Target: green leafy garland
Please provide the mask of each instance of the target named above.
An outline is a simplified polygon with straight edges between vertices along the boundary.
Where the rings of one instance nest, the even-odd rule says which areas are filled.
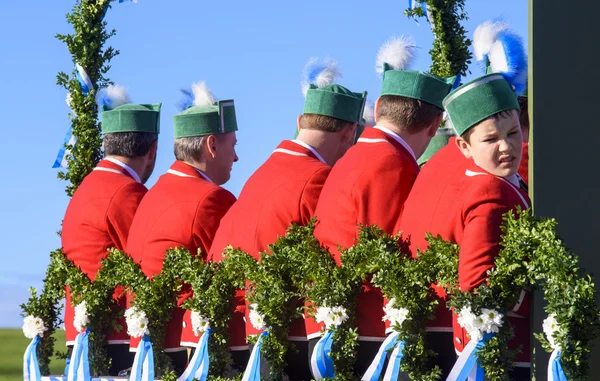
[[[465,76],[468,71],[468,66],[471,61],[472,55],[469,49],[471,42],[466,34],[466,30],[462,26],[460,22],[467,19],[464,6],[465,0],[420,0],[421,3],[425,3],[433,21],[432,30],[435,36],[432,50],[429,51],[432,59],[431,74],[444,78],[451,77],[458,74]],[[425,15],[421,7],[411,9],[407,9],[404,14],[411,18],[424,17]]]
[[[375,238],[376,256],[374,263],[375,272],[372,280],[373,284],[381,289],[386,298],[392,302],[394,308],[404,308],[409,311],[407,318],[401,325],[397,324],[393,326],[394,330],[399,333],[398,339],[405,342],[401,366],[401,370],[408,373],[411,380],[434,381],[441,377],[441,371],[438,365],[431,367],[436,354],[425,346],[426,322],[433,319],[435,310],[439,303],[435,292],[431,286],[437,279],[439,263],[435,254],[431,251],[419,252],[417,260],[413,259],[408,248],[408,242],[403,241],[398,237],[390,237],[382,232]]]
[[[308,250],[303,256],[307,264],[307,276],[311,279],[306,285],[307,299],[312,303],[311,315],[315,315],[318,307],[342,307],[346,310],[348,317],[340,325],[333,327],[333,341],[330,355],[333,361],[336,380],[354,380],[361,377],[354,373],[355,357],[358,341],[358,336],[355,313],[358,297],[363,284],[371,274],[374,257],[381,243],[378,239],[381,235],[381,230],[375,227],[361,227],[357,244],[349,249],[342,251],[341,260],[341,266],[337,266],[329,253],[321,247],[314,237],[309,237]]]
[[[66,15],[67,22],[73,26],[74,32],[70,34],[57,34],[56,38],[66,44],[74,62],[82,66],[88,75],[95,89],[91,89],[85,97],[76,76],[76,69],[73,70],[70,76],[64,72],[59,72],[57,76],[57,84],[70,93],[70,106],[74,112],[70,114],[73,135],[78,139],[75,147],[68,147],[71,151],[67,172],[58,172],[58,178],[69,182],[66,188],[67,195],[72,196],[79,185],[98,163],[102,156],[101,149],[101,128],[98,119],[98,108],[96,102],[96,92],[111,83],[104,75],[110,70],[109,61],[120,53],[111,47],[104,48],[106,41],[115,34],[116,30],[106,31],[107,23],[103,20],[112,0],[78,0],[71,13]]]
[[[54,352],[55,339],[52,335],[62,322],[60,318],[61,307],[58,302],[65,297],[65,287],[67,276],[66,265],[64,261],[65,257],[60,249],[53,251],[50,255],[50,262],[47,268],[45,277],[43,281],[43,289],[39,296],[35,288],[30,289],[31,295],[27,303],[21,304],[22,316],[33,316],[42,319],[44,325],[47,329],[44,333],[38,348],[37,353],[41,374],[46,376],[50,374],[49,368],[50,358]]]

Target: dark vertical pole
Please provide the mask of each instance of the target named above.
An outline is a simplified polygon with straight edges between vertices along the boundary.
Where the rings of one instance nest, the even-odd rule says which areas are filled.
[[[529,84],[531,127],[530,176],[530,188],[535,215],[555,218],[558,222],[558,232],[571,251],[579,255],[581,266],[589,273],[600,273],[600,248],[597,241],[600,236],[600,124],[598,111],[600,107],[600,76],[597,69],[600,55],[598,47],[598,16],[600,12],[600,2],[592,0],[573,2],[553,0],[530,0],[529,35],[530,76]],[[535,379],[539,381],[545,380],[548,356],[536,342],[535,351]],[[533,325],[537,333],[541,331],[542,322],[546,315],[543,309],[542,294],[535,297]],[[595,350],[592,354],[590,380],[600,378],[600,350]]]

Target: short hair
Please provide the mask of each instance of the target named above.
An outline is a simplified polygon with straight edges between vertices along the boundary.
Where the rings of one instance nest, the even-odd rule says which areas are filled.
[[[130,158],[135,158],[143,156],[147,154],[152,146],[158,139],[158,133],[142,132],[117,132],[115,133],[108,133],[104,135],[103,141],[104,153],[108,156],[120,156]]]
[[[520,121],[521,128],[529,128],[530,124],[529,120],[528,105],[528,97],[526,96],[518,96],[518,101],[520,109],[519,121]]]
[[[300,128],[310,130],[316,130],[328,132],[336,132],[340,131],[348,125],[353,123],[343,120],[332,117],[316,114],[305,113],[301,119],[300,124]]]
[[[384,119],[403,129],[407,132],[411,134],[417,133],[425,129],[433,123],[437,117],[441,115],[443,111],[435,105],[419,100],[403,96],[389,95],[384,95],[380,97],[377,117],[380,120]]]
[[[196,136],[192,137],[175,138],[174,142],[174,154],[177,160],[188,162],[195,162],[199,160],[203,143],[204,143],[206,136]]]
[[[510,117],[511,113],[512,113],[513,109],[508,109],[510,110],[505,110],[497,113],[488,117],[469,128],[462,136],[463,139],[467,141],[470,145],[470,137],[475,127],[480,124],[487,120],[491,119],[498,120],[502,118],[509,117]]]

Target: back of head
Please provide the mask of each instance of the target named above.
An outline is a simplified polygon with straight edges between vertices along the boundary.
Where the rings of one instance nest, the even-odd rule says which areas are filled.
[[[305,113],[301,119],[300,124],[300,129],[310,130],[314,130],[326,132],[338,132],[353,124],[348,121],[335,118],[323,115],[315,114]]]
[[[140,132],[120,132],[118,133],[109,133],[104,135],[103,145],[105,155],[110,156],[118,156],[130,158],[136,158],[144,156],[147,154],[153,145],[158,139],[158,133]]]
[[[378,120],[387,121],[410,134],[415,134],[427,128],[442,114],[442,110],[436,106],[421,100],[402,96],[390,95],[384,95],[380,97],[379,106],[377,113]]]

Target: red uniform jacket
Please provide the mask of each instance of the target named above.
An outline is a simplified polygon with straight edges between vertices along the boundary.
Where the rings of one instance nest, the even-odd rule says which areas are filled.
[[[215,261],[222,260],[222,250],[228,245],[239,248],[258,259],[260,253],[268,250],[268,246],[276,241],[278,237],[285,235],[288,227],[293,223],[306,225],[313,216],[321,190],[331,169],[313,148],[300,141],[283,141],[264,164],[249,178],[240,195],[239,199],[222,220],[211,249],[211,258]],[[301,318],[290,326],[289,338],[293,340],[307,340],[305,322]],[[245,332],[237,332],[231,343],[243,340],[242,335],[254,335],[260,333],[250,324],[249,311],[245,308],[246,314]],[[310,323],[319,329],[313,319],[306,319]]]
[[[528,142],[524,142],[523,145],[522,152],[522,156],[520,164],[518,171],[519,174],[526,184],[530,184],[528,183],[529,167],[528,162],[529,157],[528,150]]]
[[[64,254],[93,281],[101,266],[101,260],[107,256],[109,248],[125,249],[130,226],[142,197],[146,194],[147,190],[139,181],[139,177],[133,170],[122,163],[113,159],[105,159],[85,178],[71,199],[64,218],[61,239]],[[67,298],[65,312],[65,326],[67,345],[73,345],[77,332],[73,326],[74,310],[70,300],[70,293],[67,287]],[[108,344],[126,344],[130,342],[124,319],[118,322],[123,328],[118,332],[107,332]],[[125,308],[125,297],[117,298],[120,308]],[[117,292],[114,297],[121,293]]]
[[[162,270],[164,257],[168,248],[184,247],[195,255],[199,248],[205,259],[221,219],[236,199],[230,192],[214,184],[198,170],[187,164],[177,160],[166,174],[162,175],[141,202],[132,224],[126,252],[140,265],[143,272],[149,277],[159,274]],[[198,338],[194,336],[189,321],[183,329],[190,337],[182,337],[183,316],[184,310],[176,308],[168,325],[164,346],[168,350],[177,350],[186,339],[197,342]],[[190,295],[189,290],[182,292],[179,305]],[[140,339],[131,338],[131,347],[136,349]]]
[[[339,266],[340,254],[337,247],[348,248],[353,246],[358,235],[358,224],[369,225],[377,225],[390,235],[398,232],[397,225],[403,209],[403,205],[418,174],[419,168],[413,153],[409,146],[397,135],[380,127],[367,127],[356,144],[335,165],[323,188],[315,214],[319,222],[315,230],[315,237],[329,249]],[[384,340],[385,335],[385,325],[383,321],[383,298],[379,290],[373,289],[366,283],[358,300],[357,313],[358,332],[362,339]]]
[[[414,254],[417,249],[426,249],[425,233],[439,235],[444,239],[456,243],[460,246],[459,270],[459,282],[462,290],[470,290],[486,281],[486,271],[493,267],[495,259],[500,250],[502,214],[519,206],[524,209],[529,207],[529,200],[526,193],[507,179],[494,176],[486,172],[462,155],[452,139],[448,145],[440,150],[423,168],[406,203],[400,226],[405,236],[411,238],[411,248]],[[517,362],[529,362],[529,317],[528,296],[515,307],[511,314],[511,321],[515,327],[515,346],[522,345],[522,352],[517,358]],[[446,331],[453,326],[455,349],[460,352],[469,341],[467,334],[458,324],[455,316],[451,317],[449,312],[445,308],[439,310],[431,331]]]

